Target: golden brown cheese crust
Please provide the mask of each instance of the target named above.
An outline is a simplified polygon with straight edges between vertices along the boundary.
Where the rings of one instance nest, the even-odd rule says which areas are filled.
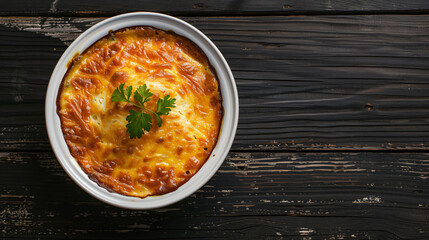
[[[164,194],[175,190],[197,172],[208,158],[215,146],[219,132],[222,116],[221,98],[217,80],[204,53],[193,43],[182,36],[150,27],[134,27],[116,31],[98,41],[86,50],[80,57],[75,59],[64,78],[58,97],[57,107],[64,136],[70,152],[90,178],[106,189],[126,195],[141,197]],[[126,129],[126,117],[133,108],[131,104],[111,102],[112,91],[122,83],[135,88],[145,83],[154,95],[145,106],[155,111],[158,98],[168,95],[176,99],[176,107],[166,116],[161,116],[163,123],[159,128],[155,121],[151,130],[138,139],[130,139]]]

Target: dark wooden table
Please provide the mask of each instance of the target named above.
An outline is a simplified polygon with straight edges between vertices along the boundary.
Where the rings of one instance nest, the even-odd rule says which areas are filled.
[[[429,0],[305,0],[153,1],[114,0],[100,1],[29,0],[3,1],[0,10],[0,224],[2,238],[30,238],[117,239],[121,238],[176,239],[211,238],[263,239],[429,239]],[[183,201],[164,208],[148,211],[125,210],[104,204],[83,191],[66,175],[53,154],[46,134],[44,116],[44,98],[50,75],[57,61],[70,43],[83,31],[107,17],[130,11],[156,11],[178,16],[201,30],[217,45],[228,61],[236,79],[240,100],[240,118],[237,135],[232,149],[220,170],[204,187]]]

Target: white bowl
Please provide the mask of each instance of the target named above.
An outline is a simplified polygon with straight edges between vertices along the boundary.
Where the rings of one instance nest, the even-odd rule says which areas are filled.
[[[215,45],[200,31],[186,22],[164,14],[145,12],[136,12],[116,16],[105,20],[93,26],[80,35],[67,49],[58,62],[51,76],[47,91],[45,105],[45,114],[48,136],[54,152],[59,162],[70,177],[84,190],[96,198],[106,203],[123,208],[134,209],[150,209],[162,207],[180,201],[193,193],[203,186],[215,173],[221,165],[226,157],[233,142],[237,127],[239,110],[238,95],[233,75],[225,59]],[[87,174],[81,169],[77,162],[72,156],[66,144],[61,128],[60,120],[57,114],[56,100],[60,84],[67,69],[67,64],[76,53],[81,53],[95,42],[106,35],[111,30],[116,30],[131,26],[151,26],[165,30],[170,30],[189,39],[199,46],[204,52],[217,73],[221,91],[224,114],[220,133],[217,144],[208,160],[190,180],[173,192],[158,196],[150,196],[142,199],[109,192],[88,178]]]

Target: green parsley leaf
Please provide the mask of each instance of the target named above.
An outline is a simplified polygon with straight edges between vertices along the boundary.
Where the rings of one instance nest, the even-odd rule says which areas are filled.
[[[176,99],[174,98],[170,98],[170,96],[168,95],[164,97],[164,99],[159,98],[157,105],[157,110],[154,114],[157,119],[157,125],[160,127],[162,124],[162,120],[160,117],[160,115],[168,115],[171,110],[171,108],[174,108]]]
[[[124,83],[121,83],[119,87],[115,89],[112,95],[111,100],[111,101],[116,102],[120,102],[124,101],[125,102],[129,102],[129,99],[131,95],[132,91],[132,86],[128,86],[124,91]]]
[[[125,119],[129,122],[126,126],[131,139],[136,138],[141,138],[145,131],[148,132],[152,129],[152,116],[146,112],[154,114],[157,120],[157,124],[160,128],[162,124],[162,120],[159,115],[168,115],[172,108],[174,108],[176,99],[172,98],[168,95],[158,100],[156,113],[153,111],[144,107],[145,103],[151,100],[151,96],[154,94],[147,88],[146,84],[138,88],[134,93],[134,99],[140,104],[137,104],[130,100],[132,92],[132,86],[128,86],[125,90],[124,88],[124,84],[120,84],[120,86],[114,90],[111,99],[114,102],[125,102],[133,104],[136,107],[141,109],[141,111],[131,110],[128,112],[130,113]]]
[[[151,129],[152,125],[152,116],[146,113],[140,112],[134,110],[130,110],[130,115],[128,115],[126,119],[128,122],[127,126],[126,124],[127,130],[128,134],[129,132],[130,138],[140,138],[144,134],[143,129],[148,132]]]
[[[176,99],[174,98],[170,98],[170,96],[168,95],[164,97],[164,99],[159,98],[157,105],[157,109],[156,113],[160,115],[168,115],[171,110],[171,108],[173,108],[175,107],[175,103]]]
[[[151,115],[146,113],[142,113],[143,121],[143,127],[145,131],[149,132],[151,130],[152,126],[152,117]]]
[[[162,123],[162,118],[161,120],[160,116],[156,113],[154,114],[157,119],[157,123],[158,127],[161,127]]]
[[[125,94],[127,98],[127,100],[129,100],[132,92],[132,86],[128,86],[125,91]]]
[[[134,97],[138,103],[139,102],[142,105],[140,106],[144,106],[144,103],[149,101],[152,99],[149,97],[153,96],[153,92],[152,94],[148,88],[147,87],[145,83],[144,85],[139,87],[134,93]]]
[[[141,137],[144,133],[142,127],[143,129],[142,117],[142,113],[134,110],[130,110],[130,115],[128,115],[126,119],[128,122],[129,123],[125,126],[127,127],[127,131],[129,134],[131,139],[136,138],[141,138]]]

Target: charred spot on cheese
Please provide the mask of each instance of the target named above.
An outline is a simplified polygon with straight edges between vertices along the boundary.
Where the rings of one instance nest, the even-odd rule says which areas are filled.
[[[124,83],[128,80],[126,79],[130,76],[126,73],[128,72],[120,71],[118,71],[114,73],[110,79],[111,84],[115,87],[119,86],[122,83]]]
[[[149,27],[131,27],[112,32],[92,45],[80,55],[74,57],[64,78],[58,95],[57,108],[65,140],[72,155],[91,180],[110,191],[130,196],[143,197],[164,194],[175,190],[190,179],[201,167],[209,157],[216,144],[222,119],[221,97],[217,77],[207,58],[201,49],[189,40],[172,32]],[[135,108],[131,103],[111,102],[113,90],[122,83],[135,89],[145,83],[153,94],[150,101],[144,106],[154,111],[159,98],[168,95],[176,100],[176,107],[167,115],[162,117],[163,125],[159,128],[155,122],[153,128],[139,139],[130,139],[126,129],[128,111]]]

